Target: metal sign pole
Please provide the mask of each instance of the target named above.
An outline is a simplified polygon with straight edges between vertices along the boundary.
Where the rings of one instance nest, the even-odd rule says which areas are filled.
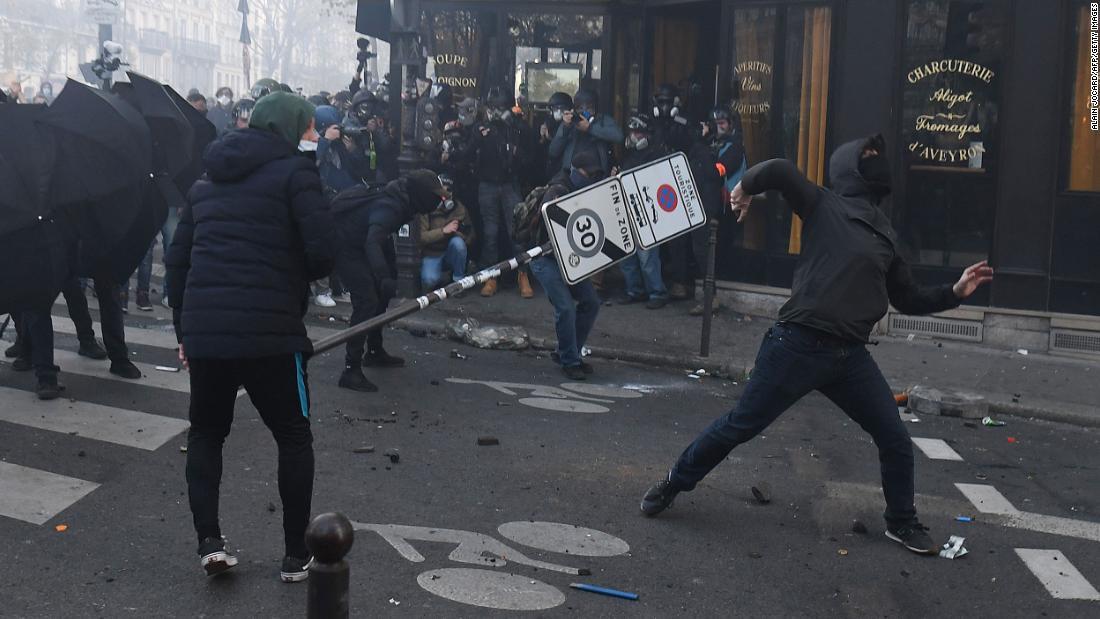
[[[715,267],[717,238],[719,223],[716,219],[711,219],[708,226],[708,246],[706,268],[706,274],[704,280],[703,318],[701,334],[700,357],[709,357],[710,338],[715,287]]]
[[[415,299],[410,299],[385,313],[315,342],[313,347],[315,354],[327,351],[358,335],[383,326],[442,301],[449,297],[483,284],[487,281],[498,277],[504,273],[516,270],[538,257],[552,255],[552,245],[548,243],[530,249],[508,260],[500,262],[477,273]]]

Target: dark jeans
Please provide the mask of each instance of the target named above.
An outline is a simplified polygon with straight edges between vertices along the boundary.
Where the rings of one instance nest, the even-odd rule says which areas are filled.
[[[337,267],[343,284],[350,293],[352,304],[352,312],[348,326],[354,326],[385,312],[391,299],[381,290],[381,286],[372,273],[363,252],[344,251],[339,259]],[[364,342],[368,351],[377,351],[383,347],[382,329],[374,329],[352,338],[346,343],[345,366],[361,367],[364,351]],[[396,280],[396,272],[394,267],[390,272]],[[395,266],[395,258],[389,263]],[[389,251],[386,258],[390,258]]]
[[[36,376],[39,380],[55,378],[61,369],[54,363],[54,335],[50,310],[46,308],[37,310],[28,310],[21,313],[17,326],[17,338],[23,347],[22,354],[30,359]]]
[[[481,239],[482,246],[480,255],[482,266],[491,266],[501,260],[498,238],[503,226],[509,240],[508,255],[502,258],[511,258],[514,254],[515,248],[511,246],[513,235],[513,212],[517,204],[522,200],[514,182],[498,183],[479,182],[478,196],[483,232]]]
[[[591,282],[586,280],[572,286],[568,285],[562,276],[558,266],[554,259],[549,257],[536,258],[530,264],[532,272],[546,292],[555,312],[555,327],[557,339],[557,351],[561,365],[567,367],[580,365],[582,361],[581,351],[594,324],[600,307],[600,300]]]
[[[309,417],[309,393],[305,362],[300,352],[256,359],[189,359],[191,395],[186,472],[190,506],[198,539],[220,536],[219,515],[219,491],[222,474],[222,446],[231,429],[238,387],[244,386],[262,419],[273,435],[278,447],[278,487],[283,509],[284,540],[287,556],[308,557],[304,536],[310,513],[314,470],[314,458]]]
[[[102,335],[104,346],[111,361],[128,360],[129,357],[124,334],[124,318],[119,300],[120,286],[112,282],[106,277],[95,277],[94,283],[99,309]],[[93,324],[86,297],[78,279],[73,277],[66,281],[62,289],[67,305],[69,314],[74,323],[80,341],[94,341]]]
[[[914,463],[911,439],[898,414],[893,394],[872,357],[862,344],[845,342],[819,331],[791,323],[779,323],[767,331],[745,392],[735,408],[715,421],[683,452],[671,473],[672,486],[683,491],[690,490],[727,456],[733,448],[759,434],[789,407],[811,391],[818,390],[831,400],[871,436],[879,452],[882,484],[887,506],[884,516],[889,523],[904,523],[914,518]]]

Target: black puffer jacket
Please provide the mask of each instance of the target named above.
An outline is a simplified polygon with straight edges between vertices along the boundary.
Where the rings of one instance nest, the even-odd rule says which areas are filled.
[[[791,297],[779,312],[779,319],[811,327],[851,341],[866,342],[875,323],[884,316],[890,303],[905,314],[927,314],[957,307],[960,302],[950,286],[920,287],[913,279],[909,267],[898,250],[896,236],[888,218],[878,206],[879,195],[859,171],[860,156],[868,138],[842,144],[831,156],[829,164],[830,191],[807,180],[790,160],[775,159],[754,166],[747,171],[741,182],[745,191],[752,195],[779,189],[787,203],[804,221],[802,250],[796,265]]]
[[[309,282],[331,273],[338,246],[328,204],[322,194],[319,175],[312,161],[297,154],[297,148],[273,133],[252,128],[229,132],[208,147],[204,156],[208,176],[193,186],[165,261],[171,306],[175,309],[177,337],[183,341],[187,355],[193,358],[253,358],[313,350],[301,318],[308,306]]]
[[[339,228],[342,252],[341,260],[356,261],[367,264],[376,283],[395,277],[387,253],[392,247],[392,236],[404,225],[411,222],[417,214],[431,212],[438,203],[419,212],[414,208],[409,196],[406,178],[400,178],[383,186],[360,186],[343,191],[333,200],[332,211]]]

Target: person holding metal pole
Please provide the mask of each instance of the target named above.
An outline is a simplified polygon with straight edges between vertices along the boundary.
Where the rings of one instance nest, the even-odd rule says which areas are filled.
[[[791,297],[779,312],[779,321],[766,333],[745,392],[734,409],[717,419],[685,449],[668,474],[645,493],[640,506],[643,513],[651,517],[670,507],[678,493],[690,491],[738,445],[753,438],[810,391],[820,391],[870,434],[878,450],[885,503],[886,537],[919,554],[935,554],[939,548],[918,518],[914,503],[914,463],[911,439],[898,415],[892,391],[866,347],[872,329],[891,304],[905,314],[931,314],[956,307],[994,276],[985,260],[967,268],[955,285],[925,287],[917,285],[900,250],[895,232],[878,203],[890,192],[890,169],[881,135],[842,144],[831,156],[829,172],[832,189],[821,188],[806,179],[792,161],[775,159],[751,167],[730,194],[730,206],[743,222],[753,195],[776,189],[805,223],[805,242],[796,266]]]

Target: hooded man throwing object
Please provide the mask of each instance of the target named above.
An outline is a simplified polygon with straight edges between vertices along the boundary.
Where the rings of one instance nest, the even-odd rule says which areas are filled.
[[[841,145],[830,158],[831,191],[812,184],[787,160],[771,160],[750,168],[731,193],[730,203],[740,222],[744,219],[753,195],[776,189],[804,223],[804,245],[796,266],[791,297],[779,312],[779,321],[765,334],[749,384],[735,409],[715,420],[682,454],[669,473],[643,496],[640,510],[651,517],[669,507],[678,493],[691,490],[737,446],[756,436],[805,394],[818,389],[872,436],[879,453],[888,538],[919,554],[935,554],[938,548],[917,518],[914,503],[914,463],[910,436],[899,418],[892,392],[865,346],[874,324],[884,316],[890,303],[905,314],[927,314],[952,309],[993,277],[993,270],[984,261],[968,267],[954,286],[918,287],[899,251],[897,237],[879,203],[890,191],[889,167],[881,135]]]

